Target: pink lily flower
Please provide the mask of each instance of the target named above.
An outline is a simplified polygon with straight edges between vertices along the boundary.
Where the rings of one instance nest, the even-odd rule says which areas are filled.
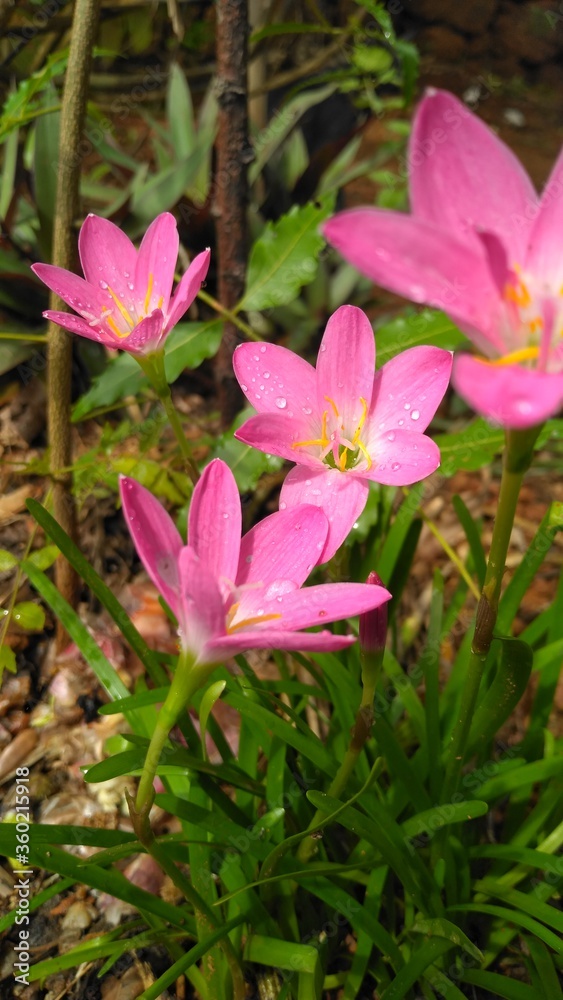
[[[328,561],[346,537],[367,502],[370,480],[387,485],[410,485],[434,472],[440,463],[439,449],[425,432],[448,386],[452,362],[451,352],[432,347],[415,347],[396,356],[375,373],[375,340],[370,322],[361,309],[349,305],[340,307],[329,320],[319,350],[316,369],[288,349],[274,345],[243,344],[236,348],[233,360],[234,370],[245,396],[259,412],[244,423],[234,436],[247,444],[298,463],[287,475],[281,490],[280,509],[307,502],[321,506],[329,519],[329,531],[319,562]]]
[[[540,424],[559,410],[563,401],[563,343],[561,336],[563,265],[560,242],[563,219],[563,150],[540,199],[522,165],[508,147],[464,105],[449,93],[430,89],[420,104],[414,119],[408,158],[412,215],[373,208],[353,209],[339,213],[323,226],[325,237],[356,267],[379,284],[403,296],[444,310],[474,343],[480,355],[459,354],[454,361],[453,382],[457,390],[478,413],[507,428],[520,429]]]
[[[160,350],[167,335],[182,317],[195,298],[208,271],[210,256],[209,248],[196,256],[183,276],[175,292],[171,296],[179,245],[179,239],[175,219],[170,213],[163,213],[152,222],[145,234],[138,252],[121,229],[106,219],[90,214],[81,227],[78,242],[80,259],[85,278],[53,265],[39,263],[32,266],[34,273],[79,315],[47,309],[42,315],[70,331],[99,342],[112,349],[122,349],[136,355],[147,355]]]
[[[226,464],[217,458],[207,466],[193,492],[188,518],[188,542],[185,546],[171,518],[152,494],[131,478],[121,477],[120,484],[125,519],[144,567],[178,620],[181,645],[193,655],[196,667],[213,666],[243,651],[254,648],[317,651],[342,649],[355,641],[355,636],[336,636],[329,632],[303,633],[298,630],[338,620],[376,608],[391,597],[385,588],[352,583],[335,583],[300,589],[317,560],[328,530],[327,518],[319,507],[303,505],[268,516],[241,538],[241,504],[234,477]]]

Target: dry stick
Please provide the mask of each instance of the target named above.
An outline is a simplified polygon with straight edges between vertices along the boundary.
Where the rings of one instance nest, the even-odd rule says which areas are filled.
[[[56,208],[53,239],[53,264],[72,271],[76,262],[76,245],[74,224],[78,214],[79,202],[80,159],[78,150],[84,119],[92,49],[96,35],[100,0],[75,0],[70,48],[61,109]],[[71,428],[69,416],[71,393],[72,337],[53,323],[48,324],[48,420],[54,516],[68,534],[73,537],[75,533],[75,504],[71,493],[72,471],[63,471],[71,466]],[[57,561],[55,573],[57,587],[64,598],[74,607],[78,578],[69,563],[61,555]],[[60,310],[64,305],[58,297],[51,293],[50,309]],[[64,640],[64,630],[60,626],[58,634],[59,646]]]
[[[247,52],[248,16],[246,0],[217,0],[217,93],[219,108],[218,119],[216,192],[214,210],[217,222],[218,297],[223,307],[231,311],[242,297],[244,291],[247,259],[247,232],[246,217],[248,197],[247,166],[254,156],[248,137],[247,82]],[[241,406],[242,398],[232,367],[232,356],[235,348],[242,338],[235,325],[227,321],[216,362],[215,373],[223,426],[229,425]]]

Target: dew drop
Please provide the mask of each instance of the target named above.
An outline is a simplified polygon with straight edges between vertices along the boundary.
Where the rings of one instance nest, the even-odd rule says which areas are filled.
[[[396,436],[394,431],[390,431],[387,435],[387,439],[392,442],[393,441],[395,440],[395,436]]]
[[[326,610],[319,610],[318,615],[319,613],[319,617],[325,617],[327,614]]]
[[[264,371],[263,374],[263,378],[266,379],[270,378],[270,372],[268,371]]]
[[[128,287],[130,291],[132,291],[134,290],[134,286],[133,282],[128,282]]]
[[[419,419],[420,415],[419,411],[415,409],[415,410],[412,411],[411,415],[411,419],[415,421]]]
[[[241,383],[241,388],[243,392],[246,392],[248,390],[248,386],[244,384]]]
[[[312,413],[312,409],[309,407],[303,407],[303,413],[307,415],[311,415]]]
[[[279,505],[279,509],[281,510],[285,510],[287,506],[287,503],[284,501],[280,501]]]
[[[311,485],[311,481],[312,480],[308,479],[305,482],[306,487]]]
[[[246,560],[245,560],[247,564],[249,564],[253,562],[253,558],[254,558],[252,554],[248,555],[247,554]]]
[[[404,405],[404,409],[408,411],[411,407],[411,404],[409,403],[405,403]]]
[[[284,409],[287,405],[287,400],[283,397],[276,397],[275,402],[276,406],[280,409]]]
[[[103,280],[100,280],[100,287],[105,290],[106,289],[108,288],[108,283]]]
[[[394,464],[393,462],[391,467],[392,471],[398,471],[401,467],[400,463],[396,462]]]
[[[224,512],[223,514],[223,518],[226,519],[230,518],[229,517],[229,513],[228,512]]]
[[[261,399],[261,394],[259,393],[255,393],[255,398],[257,399]]]
[[[266,346],[263,345],[260,347],[260,351],[262,354],[266,352]]]
[[[398,425],[401,426],[404,424],[404,419],[402,418],[398,420]]]
[[[326,345],[323,343],[321,343],[320,348],[320,352],[324,353],[326,350]]]

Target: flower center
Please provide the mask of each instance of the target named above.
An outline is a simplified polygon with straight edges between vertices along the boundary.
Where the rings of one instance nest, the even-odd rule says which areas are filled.
[[[128,337],[133,330],[149,313],[154,281],[154,274],[150,272],[143,307],[141,312],[134,306],[132,307],[134,315],[129,312],[119,297],[109,285],[104,287],[116,306],[125,325],[125,330],[122,323],[114,319],[112,307],[102,310],[100,319],[93,320],[90,325],[95,326],[102,322],[107,324],[115,335],[120,339]],[[157,308],[162,308],[164,296],[160,296],[157,303]]]
[[[367,417],[368,409],[367,401],[361,396],[362,414],[352,434],[347,437],[344,424],[335,402],[331,397],[325,396],[325,400],[330,404],[330,408],[323,411],[322,417],[320,438],[295,442],[291,445],[293,449],[304,447],[308,448],[312,446],[320,447],[321,451],[319,457],[328,467],[345,471],[355,468],[361,460],[365,460],[367,464],[367,470],[371,469],[373,462],[361,437],[362,431]]]

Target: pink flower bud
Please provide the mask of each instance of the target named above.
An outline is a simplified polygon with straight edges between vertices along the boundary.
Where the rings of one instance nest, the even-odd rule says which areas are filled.
[[[385,648],[388,620],[387,601],[379,606],[360,615],[359,628],[359,639],[362,652],[369,654],[380,652]],[[384,586],[383,582],[375,571],[371,571],[367,578],[366,583],[370,585]]]

